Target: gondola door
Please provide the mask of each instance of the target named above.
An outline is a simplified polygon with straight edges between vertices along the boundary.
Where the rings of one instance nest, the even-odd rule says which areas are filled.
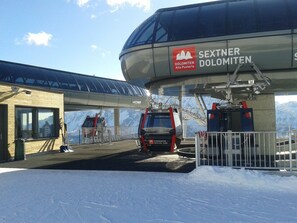
[[[6,161],[8,158],[8,118],[7,105],[0,105],[0,161]]]

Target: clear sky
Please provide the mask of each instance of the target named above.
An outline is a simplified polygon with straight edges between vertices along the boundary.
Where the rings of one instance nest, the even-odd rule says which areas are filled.
[[[0,60],[15,62],[62,70],[103,77],[124,80],[120,66],[119,55],[125,42],[134,29],[159,8],[169,7],[208,1],[211,0],[95,0],[0,0]]]

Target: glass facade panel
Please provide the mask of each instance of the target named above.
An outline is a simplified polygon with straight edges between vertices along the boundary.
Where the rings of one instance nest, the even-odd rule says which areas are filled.
[[[79,90],[79,87],[75,79],[73,74],[63,74],[61,75],[65,75],[66,79],[68,80],[69,88],[72,90]]]
[[[172,30],[171,41],[176,41],[190,39],[194,39],[198,37],[199,31],[197,25],[198,11],[199,7],[195,7],[193,8],[188,8],[184,9],[176,10],[173,18],[172,25],[173,29]]]
[[[25,84],[33,86],[38,86],[49,87],[49,84],[45,77],[43,72],[42,69],[32,69],[31,71],[27,69],[26,68],[23,72],[23,76],[25,81]]]
[[[175,11],[166,11],[161,13],[160,14],[159,19],[157,27],[156,32],[155,42],[158,43],[170,41],[171,37],[171,27],[172,27],[171,23],[173,18],[174,12]]]
[[[142,93],[142,96],[148,96],[148,93],[145,89],[141,88],[140,89]]]
[[[198,21],[199,37],[203,38],[206,37],[221,36],[226,35],[226,3],[217,3],[219,4],[203,5],[200,8]]]
[[[276,30],[289,29],[288,13],[287,10],[286,5],[286,1],[280,0],[269,0],[261,1],[257,0],[258,17],[259,31],[267,31]]]
[[[135,86],[132,87],[135,89],[136,94],[134,95],[142,95],[142,93],[139,87]]]
[[[16,83],[20,84],[24,84],[25,83],[24,79],[22,75],[18,75],[17,77],[13,77],[15,78],[14,81]]]
[[[158,43],[191,39],[230,35],[248,33],[288,29],[292,28],[297,28],[297,0],[231,0],[229,1],[215,2],[211,3],[199,4],[187,7],[180,7],[171,9],[159,10],[153,16],[148,19],[134,31],[126,43],[124,49],[153,42]],[[155,36],[151,35],[155,30]]]
[[[81,77],[77,75],[73,77],[75,78],[75,79],[78,84],[79,90],[82,91],[87,91],[85,92],[89,91],[86,84],[83,79],[82,77],[81,79]]]
[[[58,109],[50,109],[23,107],[16,107],[16,124],[15,122],[16,128],[16,138],[32,139],[49,138],[58,137],[59,133],[59,120]]]
[[[50,74],[46,75],[46,77],[50,86],[50,87],[55,88],[59,88],[60,86],[55,76],[53,75],[48,75]]]
[[[112,94],[119,94],[119,92],[115,85],[114,85],[112,80],[104,80],[108,85],[109,88]]]
[[[291,24],[295,30],[297,27],[297,1],[295,0],[287,0],[288,7],[289,11],[289,17]]]
[[[122,87],[124,96],[125,95],[129,95],[129,91],[126,85],[121,83],[120,84]]]
[[[113,81],[113,83],[117,89],[118,90],[118,94],[125,95],[125,92],[122,86],[122,83],[115,81]]]
[[[13,78],[12,73],[11,73],[9,68],[7,67],[9,66],[1,66],[0,69],[0,81],[9,82],[13,82]]]
[[[232,35],[233,34],[249,33],[256,32],[257,30],[256,12],[255,7],[254,1],[237,1],[233,2],[229,2],[228,5],[228,34]]]
[[[174,13],[174,11],[165,11],[161,13],[160,12],[159,19],[156,31],[155,42],[160,43],[169,41],[171,38],[170,33],[171,27],[171,23]]]
[[[61,72],[56,72],[54,73],[60,85],[60,88],[64,89],[79,90],[78,86],[75,80],[72,75],[72,74],[65,73],[65,74]]]
[[[99,93],[104,93],[105,91],[102,85],[100,80],[96,78],[94,78],[93,84],[96,86],[98,94]]]
[[[89,78],[85,77],[84,79],[87,86],[90,92],[98,92],[97,89],[93,83]]]
[[[155,24],[156,17],[157,16],[153,15],[141,24],[132,34],[128,39],[125,45],[124,44],[124,49],[130,48],[134,46],[143,45],[147,44],[152,43],[153,39],[154,28]]]
[[[133,91],[131,86],[128,85],[126,86],[128,91],[128,95],[134,95]]]
[[[55,74],[55,76],[59,83],[59,87],[63,89],[69,89],[69,85],[66,77],[64,77],[60,75]]]
[[[139,35],[134,44],[135,45],[142,45],[152,43],[153,39],[153,36],[155,24],[155,20],[152,20],[144,27],[143,28],[139,34]]]
[[[105,79],[101,79],[100,82],[103,87],[105,93],[109,93],[110,95],[112,93],[107,81]]]

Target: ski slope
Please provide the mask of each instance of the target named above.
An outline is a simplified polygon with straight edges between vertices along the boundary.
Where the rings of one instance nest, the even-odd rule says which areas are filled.
[[[110,223],[176,223],[217,222],[297,222],[297,176],[286,177],[253,171],[214,167],[200,167],[189,174],[171,173],[92,171],[38,170],[14,169],[0,169],[0,222],[11,222],[15,223],[22,222],[43,223],[64,222],[79,223],[83,222]]]

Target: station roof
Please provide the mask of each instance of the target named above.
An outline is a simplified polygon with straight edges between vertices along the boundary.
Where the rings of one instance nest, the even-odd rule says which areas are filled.
[[[124,46],[123,50],[133,47],[147,44],[186,40],[231,35],[271,31],[292,29],[297,27],[297,0],[278,1],[274,0],[230,0],[228,1],[219,1],[168,8],[160,9],[153,15],[141,24],[131,35]]]
[[[0,61],[0,82],[7,83],[14,85],[20,85],[45,90],[51,90],[64,92],[65,97],[65,110],[77,110],[81,108],[87,109],[88,108],[100,106],[109,107],[146,107],[146,101],[148,97],[146,90],[142,88],[123,81],[87,75],[52,69],[4,61]],[[138,103],[133,104],[133,100]]]
[[[285,30],[292,29],[297,27],[297,0],[230,0],[228,1],[219,1],[168,8],[160,9],[153,15],[141,24],[131,35],[124,45],[123,50],[138,46],[149,44],[170,42],[213,37],[242,34],[281,30]]]
[[[132,85],[124,81],[110,79],[93,76],[85,75],[63,71],[39,67],[15,63],[3,61],[0,61],[0,82],[6,82],[8,83],[25,85],[35,87],[52,89],[61,90],[69,90],[78,91],[99,93],[106,94],[111,94],[133,96],[146,96],[147,94],[144,89],[137,86]]]

